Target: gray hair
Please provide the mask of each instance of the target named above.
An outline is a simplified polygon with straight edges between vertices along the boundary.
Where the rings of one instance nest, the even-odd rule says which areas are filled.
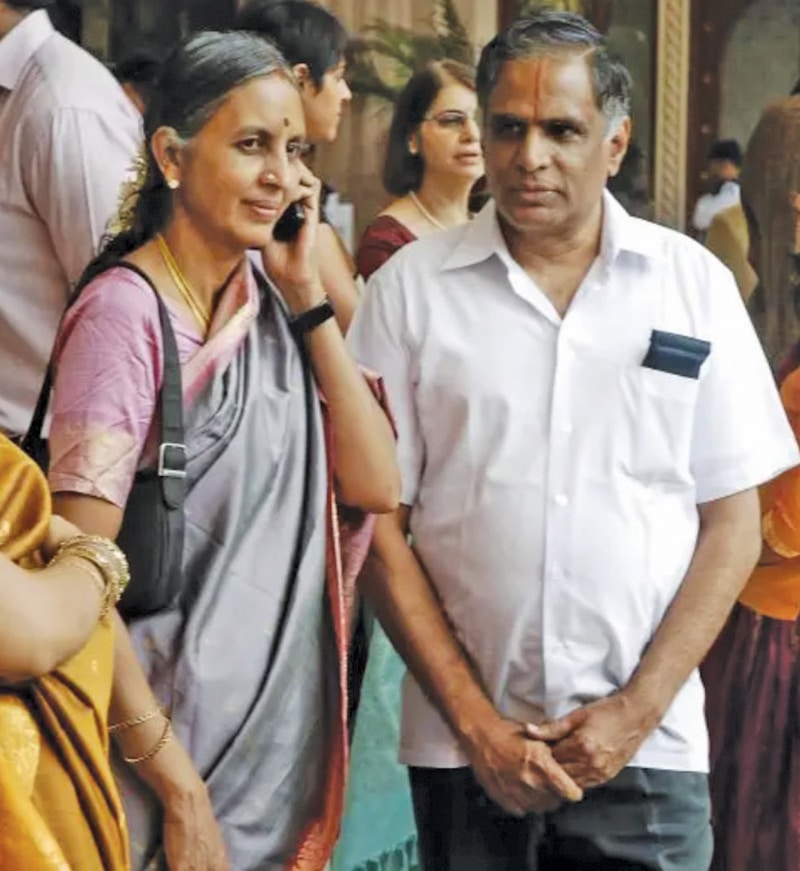
[[[517,20],[494,37],[482,50],[477,73],[477,92],[480,105],[485,112],[504,65],[508,61],[519,60],[535,56],[560,52],[575,52],[585,54],[593,73],[596,104],[607,120],[607,131],[612,135],[630,112],[630,91],[633,79],[624,64],[609,54],[605,38],[584,18],[577,14],[546,9],[538,9]]]
[[[165,60],[144,117],[145,148],[140,167],[143,177],[133,195],[133,202],[126,207],[126,228],[105,242],[103,249],[87,268],[79,283],[79,288],[89,283],[94,277],[161,232],[172,214],[172,194],[156,162],[149,154],[154,134],[162,127],[172,128],[181,140],[190,140],[199,132],[233,91],[254,79],[277,74],[296,87],[291,71],[279,50],[263,37],[247,32],[207,32],[196,33],[174,48]]]

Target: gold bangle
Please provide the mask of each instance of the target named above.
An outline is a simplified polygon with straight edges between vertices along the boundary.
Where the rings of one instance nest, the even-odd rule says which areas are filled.
[[[93,561],[85,558],[76,553],[67,553],[52,559],[49,565],[70,565],[85,575],[89,576],[101,594],[101,607],[98,619],[102,621],[107,617],[113,605],[111,598],[111,590],[103,574]]]
[[[113,724],[108,726],[108,733],[112,734],[130,729],[143,724],[159,716],[165,716],[163,712],[159,707],[119,723]]]
[[[92,563],[101,573],[109,589],[109,610],[118,602],[130,579],[129,567],[126,557],[116,544],[109,539],[99,536],[79,535],[68,539],[61,543],[53,559],[57,560],[69,555],[78,556]]]
[[[114,584],[117,590],[118,597],[122,595],[130,579],[129,565],[126,556],[118,546],[111,540],[102,536],[81,534],[63,541],[56,552],[56,556],[68,552],[79,552],[87,558],[94,562],[110,582]]]
[[[143,755],[138,757],[127,757],[123,755],[123,760],[127,763],[134,766],[147,762],[156,756],[166,745],[170,740],[172,736],[172,725],[170,719],[166,718],[166,725],[163,734],[159,740],[150,751]]]
[[[92,548],[76,544],[57,553],[50,564],[57,564],[69,558],[74,558],[90,564],[101,576],[105,591],[105,603],[104,612],[109,612],[116,604],[120,597],[118,584],[115,577],[111,572],[109,568]]]

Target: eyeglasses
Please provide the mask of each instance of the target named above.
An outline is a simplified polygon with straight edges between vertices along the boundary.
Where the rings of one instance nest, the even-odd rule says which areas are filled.
[[[446,110],[432,116],[425,116],[424,120],[434,122],[440,129],[453,131],[457,130],[462,131],[467,127],[470,122],[479,125],[479,120],[475,114],[470,114],[457,110]]]

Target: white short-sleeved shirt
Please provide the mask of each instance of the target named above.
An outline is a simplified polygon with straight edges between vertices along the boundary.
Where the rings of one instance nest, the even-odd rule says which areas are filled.
[[[44,9],[26,15],[0,42],[0,372],[0,431],[19,436],[27,430],[59,322],[70,292],[95,253],[118,205],[120,185],[128,176],[142,139],[141,119],[111,73],[91,55],[54,30]]]
[[[693,215],[692,224],[697,230],[704,231],[708,230],[715,216],[722,211],[740,203],[741,199],[740,184],[736,181],[726,181],[721,186],[718,192],[714,194],[705,194],[698,199]]]
[[[383,374],[398,428],[403,503],[411,506],[413,544],[459,637],[501,712],[518,720],[553,718],[625,686],[681,584],[695,549],[699,526],[697,504],[733,494],[768,480],[800,459],[767,364],[730,273],[698,243],[667,229],[631,217],[606,193],[601,252],[563,318],[507,251],[491,203],[469,225],[419,240],[402,249],[372,277],[348,338],[357,360]],[[690,771],[707,771],[708,757],[702,684],[695,673],[680,691],[663,722],[632,761],[637,766]],[[467,764],[456,740],[412,678],[405,682],[401,758],[408,765],[452,768]],[[710,341],[711,350],[696,379],[642,367],[654,329]]]

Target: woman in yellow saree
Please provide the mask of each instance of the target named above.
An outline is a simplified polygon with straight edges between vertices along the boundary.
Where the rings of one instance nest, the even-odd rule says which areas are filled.
[[[80,536],[74,526],[51,516],[50,497],[45,478],[31,459],[0,435],[0,868],[12,871],[126,871],[129,866],[127,841],[121,805],[108,763],[107,713],[112,679],[113,623],[107,616],[120,594],[126,573],[125,560],[110,541]]]

